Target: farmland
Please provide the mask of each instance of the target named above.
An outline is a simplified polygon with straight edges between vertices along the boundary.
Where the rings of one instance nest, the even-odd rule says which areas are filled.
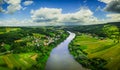
[[[28,69],[30,70],[31,68],[35,70],[40,69],[44,70],[46,63],[47,60],[50,54],[50,52],[55,46],[66,38],[68,34],[64,31],[59,29],[53,30],[56,28],[50,27],[47,28],[43,27],[38,28],[34,27],[20,27],[22,28],[18,27],[1,27],[0,30],[0,69],[3,70],[17,70],[15,69],[20,70],[24,70]]]
[[[70,52],[79,63],[83,65],[83,66],[93,70],[119,70],[120,68],[120,51],[119,53],[120,47],[120,43],[114,42],[114,39],[110,38],[103,34],[102,29],[103,26],[97,26],[97,25],[93,27],[95,28],[91,28],[94,26],[88,26],[89,27],[85,26],[84,29],[85,27],[87,28],[83,30],[85,31],[79,30],[83,28],[82,27],[78,29],[74,30],[75,31],[77,36],[76,37],[71,43],[69,46],[69,50]],[[87,30],[88,29],[90,30]]]

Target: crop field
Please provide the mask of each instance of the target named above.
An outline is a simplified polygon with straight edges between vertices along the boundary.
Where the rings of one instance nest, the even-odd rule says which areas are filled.
[[[85,34],[81,34],[77,36],[73,42],[73,45],[75,45],[74,48],[76,46],[81,48],[83,51],[87,53],[87,57],[90,58],[99,58],[103,59],[107,61],[107,64],[104,66],[110,70],[119,70],[120,68],[120,43],[116,44],[114,43],[112,39],[106,38],[102,39],[99,37],[93,37],[90,35]]]
[[[4,67],[0,67],[1,68],[7,68],[7,67],[11,69],[20,69],[21,68],[23,70],[28,68],[34,64],[36,63],[36,61],[32,59],[32,56],[36,54],[34,53],[29,53],[25,54],[8,54],[0,57],[0,65],[6,66]]]

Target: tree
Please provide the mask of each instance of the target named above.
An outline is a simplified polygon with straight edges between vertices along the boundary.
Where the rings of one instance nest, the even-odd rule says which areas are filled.
[[[107,25],[109,24],[105,25],[104,24],[103,30],[104,34],[108,37],[114,40],[114,43],[117,43],[115,42],[119,43],[119,40],[120,36],[119,38],[120,33],[118,32],[120,32],[118,27],[113,25]]]
[[[5,44],[4,47],[6,51],[9,51],[10,49],[10,45],[9,44]]]
[[[115,43],[116,39],[119,43],[119,28],[117,26],[111,25],[106,25],[103,27],[103,31],[105,35],[114,40]]]

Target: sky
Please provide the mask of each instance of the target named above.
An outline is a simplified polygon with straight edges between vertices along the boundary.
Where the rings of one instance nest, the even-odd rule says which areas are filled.
[[[58,25],[85,25],[96,24],[100,24],[110,22],[119,22],[120,20],[120,0],[0,0],[0,26],[35,26]]]

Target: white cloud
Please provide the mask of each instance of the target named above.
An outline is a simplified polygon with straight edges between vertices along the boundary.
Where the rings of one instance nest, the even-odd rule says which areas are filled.
[[[22,8],[21,4],[20,6],[21,0],[5,0],[6,3],[10,5],[6,7],[8,8],[7,9],[6,13],[12,14],[17,11],[22,9]]]
[[[0,8],[0,12],[3,11],[6,13],[11,14],[12,14],[17,11],[22,10],[20,9],[25,10],[26,8],[27,7],[23,8],[21,5],[22,0],[3,0],[8,4],[7,9],[6,11],[1,9]],[[25,1],[23,4],[26,6],[30,5],[34,2],[32,1]]]
[[[44,26],[53,25],[51,24],[47,24],[43,22],[44,23],[38,23],[31,21],[33,20],[28,19],[20,20],[13,18],[6,20],[0,20],[0,26]]]
[[[0,8],[0,12],[4,13],[5,11],[1,6]]]
[[[21,21],[22,20],[18,20],[14,18],[11,18],[7,20],[0,20],[0,26],[30,26],[31,25],[32,27],[33,24],[31,20],[26,19]]]
[[[108,14],[105,16],[109,19],[106,19],[110,21],[108,22],[119,22],[120,20],[120,14]]]
[[[9,5],[7,8],[7,12],[6,13],[12,14],[17,11],[20,10],[21,10],[22,6],[18,4],[14,5]]]
[[[62,9],[50,8],[41,8],[37,10],[32,10],[31,12],[32,16],[31,16],[33,20],[33,21],[40,22],[48,22],[46,21],[50,22],[53,21],[57,21],[59,17],[61,14]]]
[[[33,4],[33,1],[25,1],[23,4],[26,6]]]
[[[62,9],[52,8],[41,8],[37,10],[32,10],[31,12],[32,16],[31,17],[33,21],[38,22],[49,22],[53,23],[51,22],[56,23],[95,23],[99,20],[97,18],[93,16],[93,13],[90,9],[86,8],[81,8],[78,12],[72,13],[62,14]]]
[[[81,23],[92,23],[98,21],[97,18],[96,19],[93,15],[93,12],[87,8],[81,8],[78,12],[66,14],[63,14],[61,20],[62,18],[61,22],[68,22]]]
[[[115,22],[120,22],[120,14],[116,14],[115,13],[111,14],[106,14],[106,18],[101,20],[100,22],[102,23]]]
[[[0,20],[0,26],[45,26],[52,25],[50,26],[61,25],[69,25],[80,24],[78,25],[84,24],[82,25],[88,24],[86,25],[91,24],[96,24],[97,22],[97,25],[99,21],[95,16],[94,18],[93,13],[90,9],[86,8],[82,8],[78,11],[73,13],[68,13],[64,14],[62,13],[62,9],[54,8],[41,8],[37,10],[31,10],[31,19],[22,20],[21,22],[21,20],[13,19],[12,18],[8,20]]]
[[[115,0],[99,0],[97,1],[103,2],[107,4],[113,1],[117,1]]]
[[[20,4],[21,0],[4,0],[6,3],[14,5],[19,4]]]

